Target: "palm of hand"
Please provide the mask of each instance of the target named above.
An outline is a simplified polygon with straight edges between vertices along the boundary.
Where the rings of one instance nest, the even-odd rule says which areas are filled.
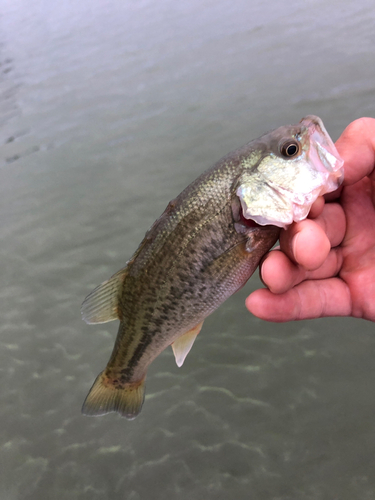
[[[342,259],[342,265],[338,275],[347,285],[351,307],[351,315],[375,321],[375,202],[375,182],[366,177],[353,185],[345,187],[341,195],[341,204],[346,216],[347,230],[340,247]]]

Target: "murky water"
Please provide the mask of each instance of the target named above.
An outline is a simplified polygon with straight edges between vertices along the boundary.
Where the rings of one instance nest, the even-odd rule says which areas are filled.
[[[266,500],[371,500],[375,498],[375,346],[374,323],[336,318],[279,325],[265,323],[251,316],[243,306],[246,295],[261,284],[257,277],[208,319],[183,367],[177,369],[170,349],[163,353],[149,369],[146,401],[141,415],[131,423],[113,414],[93,420],[80,415],[80,406],[97,373],[106,365],[117,329],[115,324],[87,326],[80,319],[80,303],[90,290],[124,265],[157,215],[194,178],[224,154],[276,126],[297,121],[306,114],[319,114],[335,140],[350,121],[363,115],[375,116],[375,11],[371,0],[263,2],[259,0],[173,1],[116,1],[92,0],[58,2],[3,0],[0,18],[0,113],[1,127],[0,238],[0,330],[1,383],[0,500],[97,499]]]

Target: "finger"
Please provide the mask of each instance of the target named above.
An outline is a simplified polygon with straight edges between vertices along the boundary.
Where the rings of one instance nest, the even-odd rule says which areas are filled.
[[[316,221],[306,220],[292,226],[286,231],[281,233],[280,238],[280,247],[293,263],[298,264],[307,270],[317,269],[324,261],[328,255],[331,245],[328,237],[321,225]]]
[[[251,313],[260,318],[268,321],[281,322],[332,316],[349,316],[352,314],[350,293],[348,288],[344,281],[339,278],[330,278],[332,279],[313,281],[306,281],[295,287],[285,293],[280,295],[276,295],[266,289],[259,289],[252,293],[246,300],[246,306]]]
[[[319,196],[315,202],[312,205],[309,212],[308,216],[310,219],[314,219],[318,217],[322,212],[324,208],[325,200],[324,196]]]
[[[282,232],[280,239],[280,249],[272,251],[267,254],[260,267],[260,274],[263,282],[273,293],[282,293],[306,279],[320,279],[336,275],[340,268],[342,260],[341,254],[331,250],[331,247],[336,247],[341,243],[344,237],[346,228],[346,219],[342,207],[337,204],[327,204],[320,216],[316,219],[295,224],[290,229]]]
[[[310,269],[319,268],[325,262],[330,250],[330,244],[328,238],[319,226],[311,221],[309,221],[309,225],[306,229],[306,220],[303,224],[299,223],[300,233],[288,232],[285,238],[280,237],[281,247],[268,253],[260,265],[260,277],[264,284],[274,293],[282,293],[297,284],[306,279]],[[296,246],[300,245],[300,249],[294,251]],[[316,251],[315,245],[317,245],[319,252]],[[313,246],[309,246],[311,241]],[[298,258],[300,263],[296,262]],[[301,233],[302,237],[298,237]]]
[[[344,185],[349,185],[353,184],[366,176],[375,176],[374,170],[375,164],[375,119],[371,118],[361,118],[350,123],[337,141],[336,146],[340,155],[344,160]]]
[[[293,262],[300,265],[307,270],[313,270],[319,268],[327,257],[331,247],[334,247],[340,244],[344,237],[346,228],[346,220],[344,212],[341,205],[334,203],[324,205],[324,210],[318,217],[313,220],[304,220],[299,223],[291,225],[286,231],[282,231],[280,238],[280,248],[289,258]]]
[[[308,271],[302,267],[291,262],[283,252],[276,250],[272,251],[269,257],[262,267],[262,280],[272,293],[277,294],[281,294],[286,292],[303,281],[308,280],[319,280],[329,278],[337,275],[342,267],[343,257],[342,248],[334,248],[329,253],[322,265],[317,269],[312,271]]]

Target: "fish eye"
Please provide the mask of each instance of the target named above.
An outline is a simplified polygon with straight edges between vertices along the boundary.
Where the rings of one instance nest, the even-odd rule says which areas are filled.
[[[282,146],[281,145],[280,151],[283,156],[289,158],[293,157],[299,154],[300,150],[300,143],[294,140],[293,140],[285,142]]]

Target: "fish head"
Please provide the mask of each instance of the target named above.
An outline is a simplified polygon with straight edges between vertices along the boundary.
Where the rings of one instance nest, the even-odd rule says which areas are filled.
[[[326,130],[321,119],[313,115],[309,115],[302,119],[297,125],[283,126],[261,137],[252,143],[250,154],[242,159],[243,172],[237,185],[236,193],[241,203],[243,216],[247,219],[251,219],[260,225],[273,225],[284,228],[293,222],[298,222],[306,218],[314,201],[321,195],[334,191],[340,186],[343,180],[343,163],[333,142]]]

